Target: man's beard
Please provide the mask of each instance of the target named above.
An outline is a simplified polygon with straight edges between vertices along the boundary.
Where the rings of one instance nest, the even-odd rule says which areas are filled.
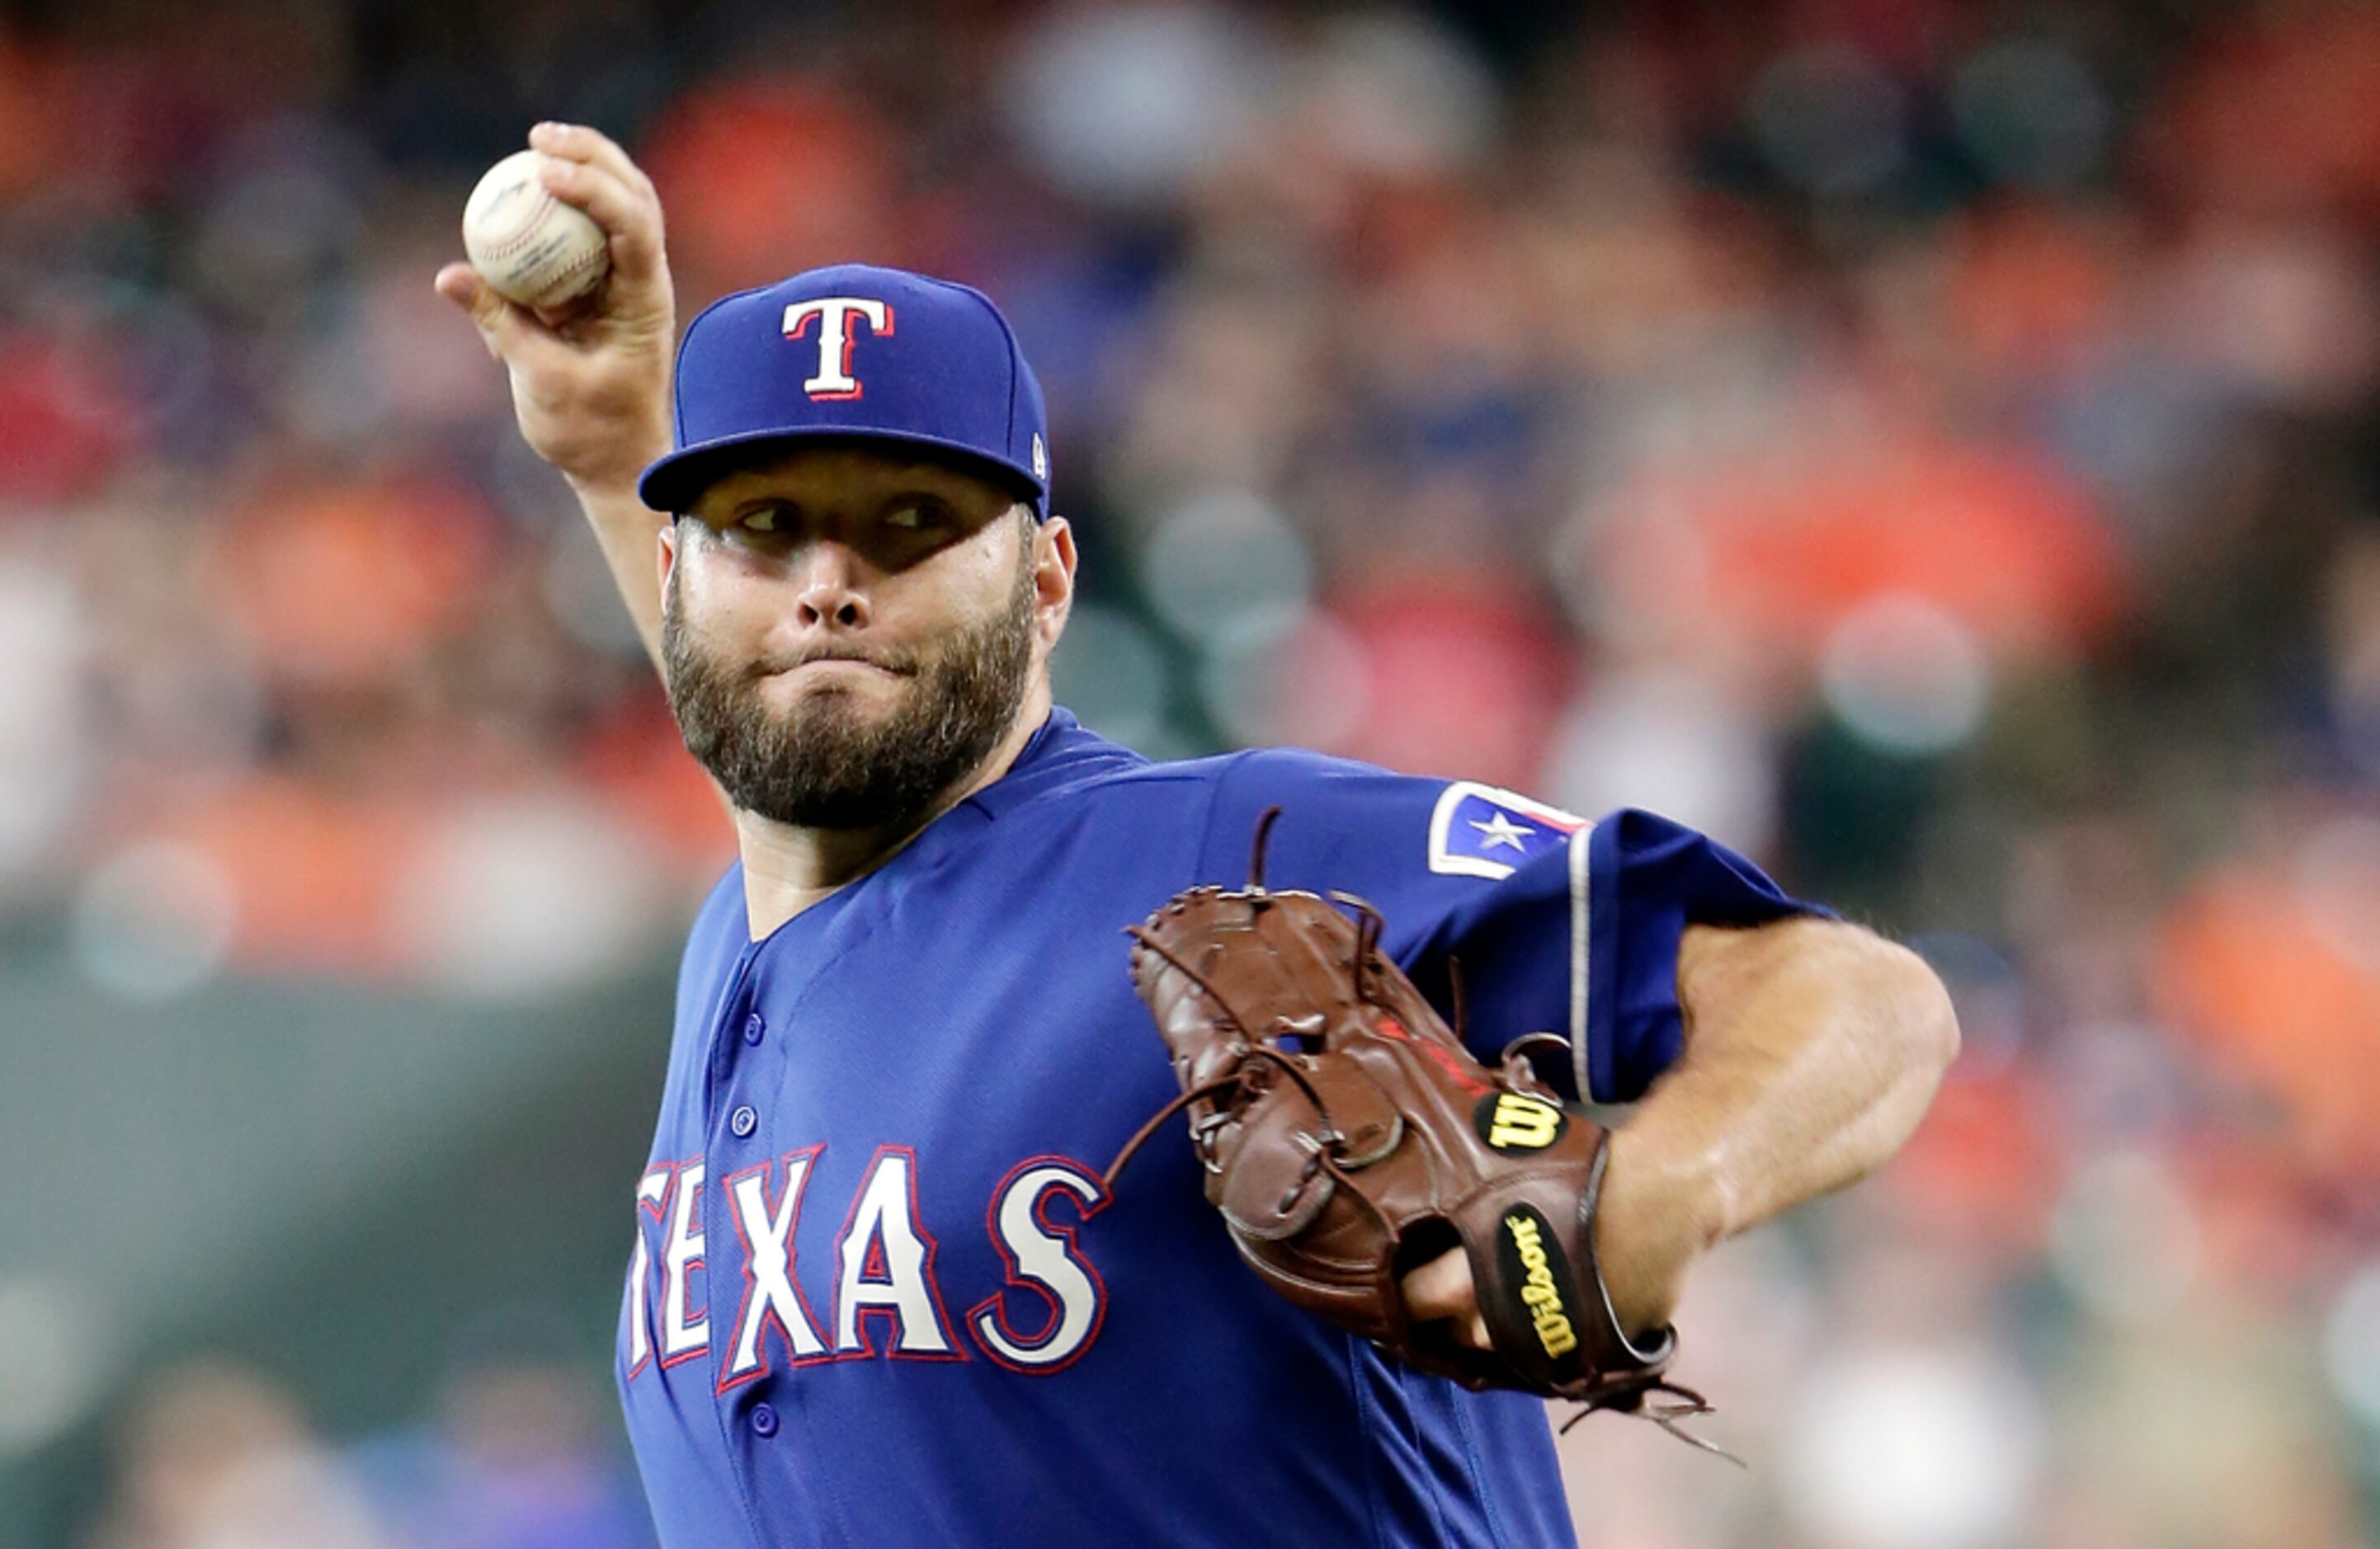
[[[1034,575],[1024,563],[1003,611],[967,625],[924,651],[869,648],[866,660],[911,679],[898,705],[881,718],[870,718],[844,693],[807,693],[783,716],[771,711],[759,686],[767,672],[759,664],[730,664],[708,653],[685,626],[673,569],[662,624],[668,696],[687,747],[738,808],[786,825],[826,830],[904,829],[917,825],[953,787],[978,768],[1011,728],[1026,693],[1033,640]]]

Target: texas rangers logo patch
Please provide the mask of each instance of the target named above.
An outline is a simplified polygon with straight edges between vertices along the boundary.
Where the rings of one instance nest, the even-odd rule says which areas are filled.
[[[1588,820],[1506,790],[1468,781],[1455,781],[1445,787],[1433,810],[1429,834],[1429,865],[1432,872],[1500,879],[1510,876],[1519,865],[1543,853],[1565,844],[1572,835],[1589,826]]]

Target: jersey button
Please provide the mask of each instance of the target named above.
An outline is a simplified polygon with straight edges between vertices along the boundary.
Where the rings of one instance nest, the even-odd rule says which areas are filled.
[[[758,1126],[758,1117],[756,1109],[747,1104],[735,1107],[731,1113],[729,1126],[732,1132],[736,1138],[747,1138],[753,1134]]]
[[[779,1429],[779,1417],[772,1406],[764,1402],[755,1405],[748,1414],[748,1421],[753,1432],[761,1438],[766,1439],[773,1436]]]
[[[765,1035],[765,1024],[761,1016],[756,1011],[747,1015],[743,1029],[743,1039],[747,1045],[756,1046],[761,1042]]]

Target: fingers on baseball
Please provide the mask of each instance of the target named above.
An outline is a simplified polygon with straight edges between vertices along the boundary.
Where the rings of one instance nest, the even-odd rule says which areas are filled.
[[[540,167],[540,181],[557,199],[584,212],[604,231],[610,246],[613,268],[639,280],[649,276],[657,265],[659,211],[649,196],[637,193],[606,168],[591,163],[554,159]]]
[[[1466,1255],[1459,1249],[1450,1249],[1405,1274],[1400,1281],[1411,1319],[1417,1324],[1446,1322],[1456,1342],[1482,1351],[1491,1349],[1488,1332],[1477,1306],[1475,1282]]]
[[[657,263],[662,218],[658,195],[650,180],[616,143],[599,131],[580,126],[540,124],[530,134],[531,144],[553,159],[543,170],[543,182],[557,197],[589,213],[611,236],[614,268],[625,266],[638,278]]]
[[[547,122],[535,127],[528,137],[532,147],[548,154],[574,162],[602,166],[629,186],[650,195],[653,190],[650,182],[616,141],[596,129],[584,126]]]

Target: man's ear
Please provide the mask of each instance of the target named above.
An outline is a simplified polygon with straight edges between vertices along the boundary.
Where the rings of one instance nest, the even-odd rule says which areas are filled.
[[[676,561],[678,535],[677,519],[674,517],[657,529],[658,545],[656,557],[658,580],[662,597],[668,596],[671,576]]]
[[[1040,621],[1045,645],[1053,646],[1070,612],[1078,557],[1068,520],[1053,514],[1039,524],[1033,535],[1037,619]]]

